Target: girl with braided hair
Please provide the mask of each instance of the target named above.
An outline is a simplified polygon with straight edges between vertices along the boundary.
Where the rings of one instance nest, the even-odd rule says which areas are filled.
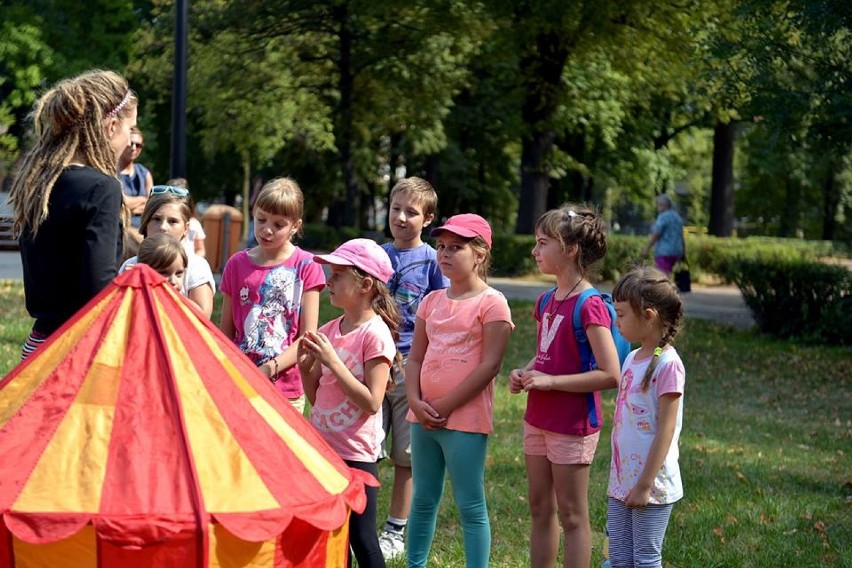
[[[25,153],[13,177],[9,198],[13,211],[13,232],[19,237],[27,310],[36,321],[24,347],[23,358],[33,351],[115,277],[123,253],[124,231],[121,185],[116,175],[119,156],[129,144],[131,128],[136,124],[137,100],[123,77],[110,71],[91,71],[61,81],[38,98],[32,114],[36,144]]]
[[[656,268],[640,267],[629,272],[617,283],[613,291],[617,316],[616,322],[623,336],[641,347],[629,354],[624,364],[616,402],[612,435],[612,453],[608,493],[609,499],[607,523],[611,564],[614,568],[632,566],[662,566],[662,544],[673,504],[684,495],[678,461],[678,440],[682,422],[685,370],[679,355],[671,344],[680,327],[683,309],[676,287],[666,275]]]

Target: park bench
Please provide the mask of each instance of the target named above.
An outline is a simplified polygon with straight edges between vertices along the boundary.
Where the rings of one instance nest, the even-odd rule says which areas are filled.
[[[17,239],[13,238],[12,228],[13,222],[12,218],[7,216],[0,216],[0,251],[19,251],[19,244]]]

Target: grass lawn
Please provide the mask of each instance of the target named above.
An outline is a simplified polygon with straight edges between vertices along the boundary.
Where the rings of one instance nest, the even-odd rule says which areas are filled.
[[[699,320],[690,320],[676,343],[687,368],[684,424],[680,447],[686,497],[675,506],[664,549],[665,567],[852,567],[852,372],[852,349],[826,348],[773,340]],[[524,397],[509,395],[504,373],[497,380],[494,433],[491,437],[486,482],[493,537],[492,566],[517,567],[528,565],[527,547],[529,524],[521,436]],[[31,323],[24,309],[21,283],[0,281],[0,371],[3,375],[15,365]],[[599,566],[606,505],[606,487],[610,455],[609,424],[613,410],[613,392],[604,396],[607,425],[592,468],[590,498],[595,549],[591,566]],[[439,517],[431,566],[463,566],[461,535],[449,487]],[[531,357],[536,339],[531,302],[511,302],[516,325],[503,368],[520,366]],[[385,462],[380,467],[381,482],[389,489],[392,468]],[[385,519],[389,491],[381,491],[379,518]],[[321,322],[336,315],[323,299]]]

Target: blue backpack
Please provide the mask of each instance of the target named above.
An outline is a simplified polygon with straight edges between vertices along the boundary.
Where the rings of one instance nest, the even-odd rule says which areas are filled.
[[[616,315],[613,298],[610,294],[600,292],[594,288],[589,288],[579,295],[572,314],[572,325],[579,348],[581,363],[581,368],[584,372],[596,369],[597,365],[586,333],[581,321],[581,309],[585,301],[592,296],[600,296],[608,310],[611,318],[610,331],[614,341],[620,365],[625,361],[632,348],[631,344],[622,336],[616,325]],[[599,422],[595,408],[594,393],[587,393],[587,407],[589,411],[590,423],[593,427],[599,427]],[[542,296],[536,307],[536,313],[541,319],[541,312],[557,289],[553,287]]]

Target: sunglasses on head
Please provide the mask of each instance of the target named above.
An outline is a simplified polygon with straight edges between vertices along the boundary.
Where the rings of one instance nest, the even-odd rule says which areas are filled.
[[[151,191],[151,195],[168,194],[172,194],[181,197],[185,197],[189,195],[189,191],[185,188],[180,187],[176,186],[166,185],[154,185]]]

